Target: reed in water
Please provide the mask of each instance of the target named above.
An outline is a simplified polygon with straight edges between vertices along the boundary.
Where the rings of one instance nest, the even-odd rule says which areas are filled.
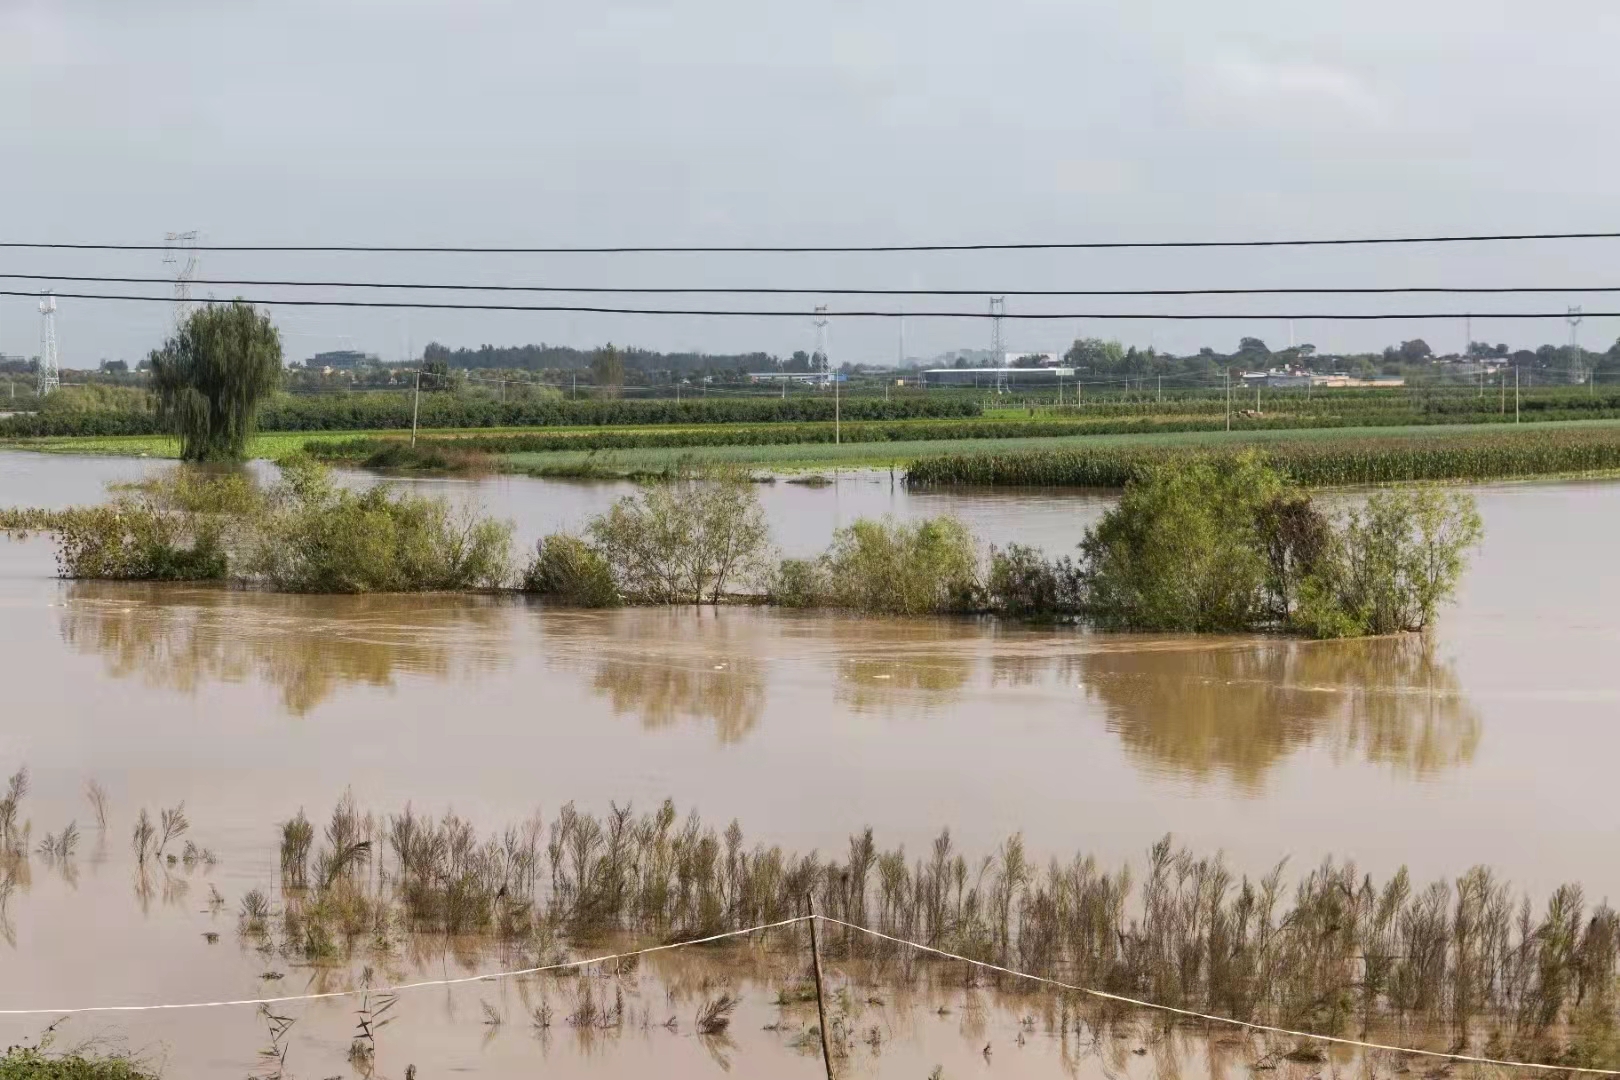
[[[721,831],[667,801],[647,814],[614,804],[600,817],[566,804],[548,824],[537,817],[489,835],[454,814],[364,813],[345,795],[317,839],[302,813],[281,828],[280,910],[256,892],[243,910],[241,931],[261,946],[313,964],[348,962],[401,941],[446,937],[470,948],[482,941],[527,961],[563,958],[563,947],[623,933],[664,943],[746,928],[800,915],[810,893],[824,915],[971,959],[1155,1003],[1322,1034],[1440,1030],[1472,1051],[1575,1066],[1615,1062],[1620,921],[1608,904],[1591,905],[1578,885],[1562,885],[1538,905],[1481,866],[1452,881],[1418,884],[1404,868],[1383,882],[1331,858],[1290,882],[1281,863],[1257,880],[1235,872],[1220,859],[1177,848],[1168,836],[1151,847],[1143,866],[1108,868],[1087,854],[1040,863],[1014,834],[992,852],[970,857],[943,831],[924,852],[882,848],[870,828],[854,836],[838,859],[747,842],[735,820]],[[823,946],[834,959],[870,963],[885,979],[911,979],[954,963],[858,932],[829,928]],[[1024,979],[984,975],[1010,991],[1039,989]]]

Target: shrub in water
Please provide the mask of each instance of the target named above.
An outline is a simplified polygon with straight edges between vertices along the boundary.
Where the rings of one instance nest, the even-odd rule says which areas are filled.
[[[757,572],[769,539],[769,530],[755,491],[742,475],[724,474],[715,479],[647,486],[639,496],[620,499],[608,512],[591,522],[587,531],[613,570],[622,596],[642,603],[689,604],[720,601],[727,584]]]
[[[621,601],[611,568],[604,556],[579,537],[559,533],[546,536],[538,543],[535,556],[524,572],[522,584],[524,591],[540,595],[559,603],[577,607],[596,608],[617,606]]]
[[[257,505],[259,496],[243,473],[218,474],[183,467],[161,477],[126,486],[107,504],[53,514],[60,575],[70,578],[140,580],[208,580],[225,578],[228,570],[228,550],[240,516]]]
[[[1468,550],[1478,542],[1482,527],[1471,496],[1423,487],[1378,492],[1335,524],[1256,456],[1205,458],[1160,466],[1128,485],[1119,505],[1108,512],[1083,540],[1083,611],[1091,620],[1117,629],[1222,632],[1288,629],[1316,636],[1337,637],[1419,630],[1431,625],[1440,604],[1454,593]]]
[[[1078,612],[1082,598],[1082,578],[1079,570],[1070,559],[1048,560],[1036,549],[1012,543],[1004,550],[992,549],[985,589],[985,606],[998,614],[1020,619],[1049,619]]]
[[[267,509],[255,523],[241,566],[240,576],[284,591],[313,592],[426,591],[499,587],[506,582],[510,567],[511,524],[482,518],[469,509],[455,510],[446,499],[423,497],[381,485],[357,492],[337,487],[328,470],[304,458],[283,463],[284,478],[267,497]]]
[[[802,559],[787,559],[782,561],[770,583],[767,593],[767,600],[776,606],[792,608],[808,608],[821,606],[826,603],[829,591],[826,573],[821,561]]]
[[[1257,524],[1258,509],[1281,493],[1282,479],[1249,457],[1220,461],[1205,459],[1157,468],[1127,487],[1119,503],[1088,531],[1081,545],[1085,569],[1087,612],[1100,623],[1118,628],[1177,631],[1228,632],[1252,628],[1262,619],[1268,562]]]
[[[1378,492],[1369,497],[1363,508],[1350,510],[1323,566],[1317,571],[1299,628],[1320,636],[1347,636],[1421,630],[1433,624],[1440,603],[1452,597],[1466,564],[1465,553],[1479,542],[1483,527],[1472,497],[1462,493],[1449,493],[1428,486]]]
[[[961,522],[945,515],[908,524],[885,520],[860,520],[837,532],[822,565],[829,584],[828,602],[834,606],[866,612],[905,615],[935,614],[978,608],[978,558],[974,537]]]

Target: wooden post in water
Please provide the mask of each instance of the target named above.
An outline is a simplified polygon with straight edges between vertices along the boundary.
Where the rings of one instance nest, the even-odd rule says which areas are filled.
[[[831,1064],[827,1025],[823,996],[822,976],[819,953],[819,941],[817,931],[818,918],[815,909],[813,892],[806,895],[812,950],[813,973],[814,972],[820,1039],[825,1071],[827,1080],[834,1080],[833,1068]]]

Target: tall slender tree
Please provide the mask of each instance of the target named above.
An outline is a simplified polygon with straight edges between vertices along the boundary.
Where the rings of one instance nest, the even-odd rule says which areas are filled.
[[[610,343],[596,350],[591,361],[591,370],[594,382],[608,396],[617,397],[624,383],[625,368],[623,351],[616,348]]]
[[[279,333],[266,314],[259,313],[253,306],[238,300],[227,304],[210,304],[196,309],[162,348],[150,354],[151,386],[157,400],[159,414],[181,442],[181,457],[191,461],[239,460],[245,456],[261,402],[278,388],[282,375],[282,348]]]

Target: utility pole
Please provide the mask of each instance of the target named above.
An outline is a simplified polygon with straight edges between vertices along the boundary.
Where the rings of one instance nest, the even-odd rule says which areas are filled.
[[[418,421],[421,379],[422,371],[419,362],[416,369],[415,384],[413,398],[413,407],[411,437],[410,445],[414,448],[416,444]]]
[[[1225,369],[1226,395],[1226,409],[1225,430],[1230,432],[1231,428],[1231,387],[1230,368]]]
[[[1162,404],[1162,381],[1163,377],[1162,374],[1157,377],[1157,386],[1156,403]]]
[[[833,380],[835,404],[835,445],[841,444],[840,391],[840,375],[835,371],[831,376]]]
[[[1515,365],[1515,422],[1517,425],[1520,421],[1520,397],[1519,368]]]

